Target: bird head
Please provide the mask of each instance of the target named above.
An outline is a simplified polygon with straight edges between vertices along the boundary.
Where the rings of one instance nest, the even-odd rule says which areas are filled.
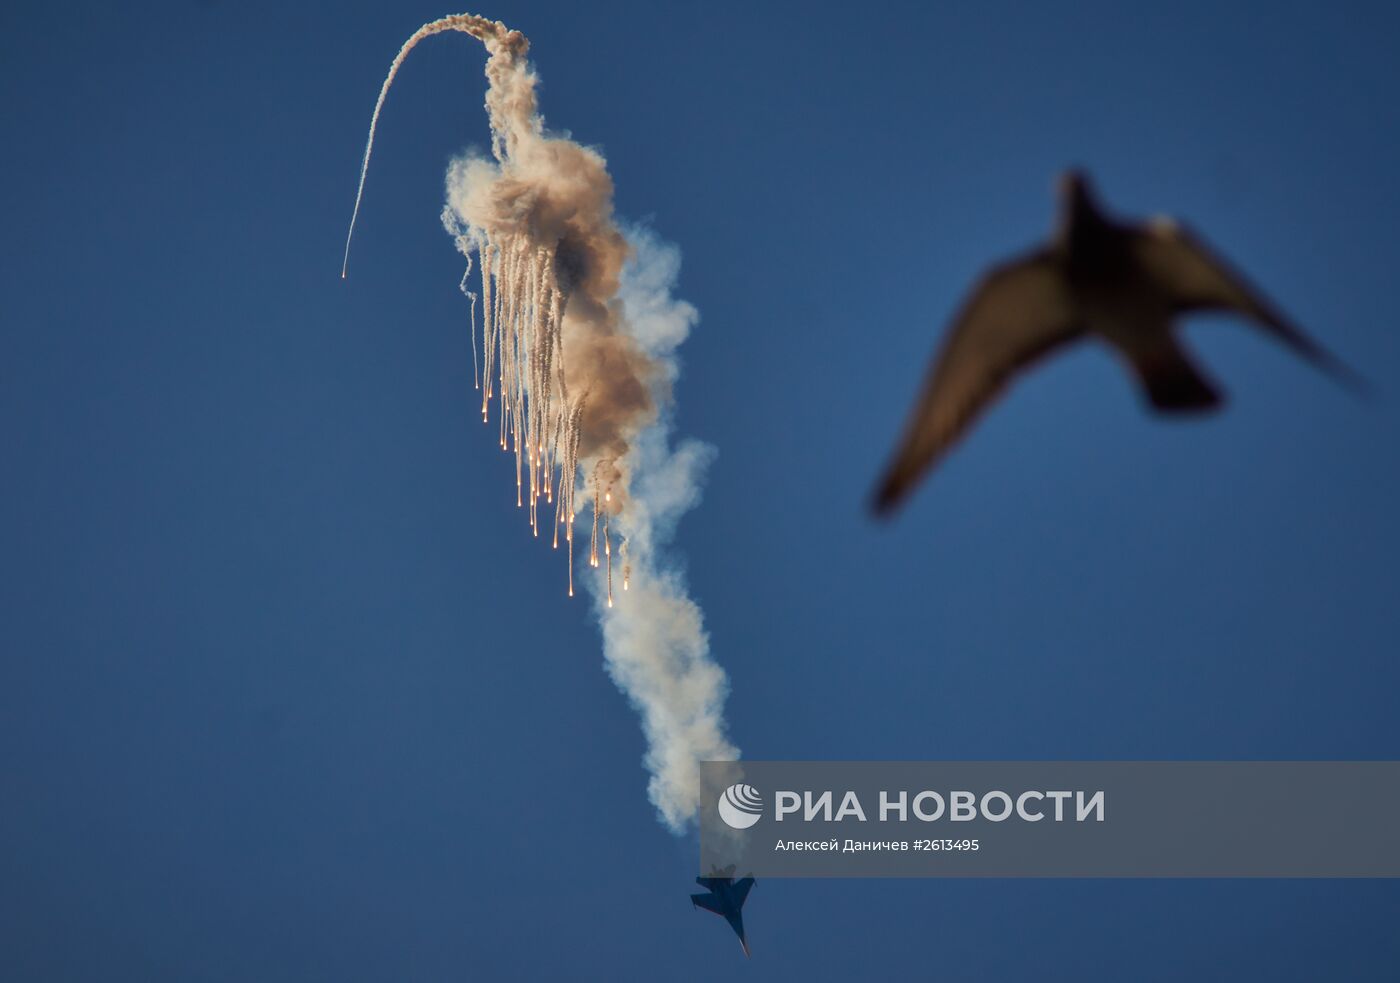
[[[1062,172],[1057,181],[1057,193],[1059,201],[1059,227],[1062,235],[1068,234],[1073,228],[1106,221],[1098,205],[1092,182],[1085,171],[1075,168]]]

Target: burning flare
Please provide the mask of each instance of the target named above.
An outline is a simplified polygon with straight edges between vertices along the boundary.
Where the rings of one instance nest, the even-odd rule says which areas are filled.
[[[601,155],[566,138],[548,135],[538,111],[528,39],[499,22],[461,13],[425,24],[410,36],[392,61],[373,110],[342,270],[344,278],[380,114],[401,65],[420,40],[454,30],[480,39],[488,51],[486,104],[491,132],[491,159],[467,155],[449,169],[443,222],[468,264],[459,287],[471,302],[472,358],[484,422],[496,401],[498,444],[515,455],[516,506],[526,509],[534,536],[547,521],[556,550],[562,529],[569,562],[568,593],[573,596],[573,550],[577,512],[586,501],[592,507],[589,564],[606,570],[588,583],[597,603],[608,672],[642,715],[651,798],[666,823],[679,832],[699,809],[698,761],[734,759],[739,752],[726,739],[722,710],[728,679],[710,657],[701,614],[678,573],[658,556],[679,515],[699,499],[699,477],[710,451],[693,442],[670,448],[667,419],[658,411],[679,371],[673,354],[696,318],[694,307],[671,298],[679,253],[641,231],[635,253],[614,221],[611,180]],[[613,611],[613,524],[618,527],[623,589],[633,600]],[[478,359],[476,332],[477,307],[483,320]],[[470,288],[473,269],[479,273],[479,293]],[[641,579],[631,584],[634,563]]]
[[[536,108],[535,76],[527,60],[528,39],[500,23],[462,13],[425,24],[405,42],[391,64],[372,115],[341,276],[345,275],[377,126],[388,92],[407,56],[422,39],[447,31],[460,31],[482,40],[489,54],[487,103],[494,161],[471,158],[456,161],[448,177],[449,201],[442,218],[468,263],[460,288],[470,298],[474,367],[485,422],[496,399],[499,445],[515,455],[516,504],[526,509],[533,535],[539,536],[542,508],[553,507],[551,540],[557,549],[559,525],[571,549],[579,475],[591,475],[594,511],[590,565],[598,567],[598,525],[602,521],[605,556],[610,516],[621,510],[627,496],[627,475],[620,469],[633,437],[656,417],[650,390],[655,370],[620,325],[615,299],[628,245],[613,220],[611,180],[601,155],[572,141],[546,135]],[[476,348],[477,293],[467,289],[474,265],[479,270],[482,329],[480,360]]]

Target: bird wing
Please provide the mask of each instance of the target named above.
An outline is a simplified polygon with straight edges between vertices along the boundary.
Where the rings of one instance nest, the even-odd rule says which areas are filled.
[[[1160,219],[1149,223],[1134,240],[1134,250],[1138,264],[1171,300],[1174,311],[1221,310],[1242,314],[1320,369],[1346,385],[1359,389],[1365,386],[1354,372],[1296,327],[1261,293],[1191,231],[1173,221]]]
[[[877,490],[873,508],[886,513],[898,503],[942,454],[958,440],[981,410],[992,401],[1015,372],[1081,334],[1067,287],[1057,265],[1047,251],[1038,251],[994,268],[976,286],[947,334],[898,449]]]

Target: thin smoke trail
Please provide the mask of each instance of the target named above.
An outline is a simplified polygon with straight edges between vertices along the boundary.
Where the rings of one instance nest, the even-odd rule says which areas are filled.
[[[372,114],[352,216],[347,236],[341,277],[346,278],[350,247],[361,204],[378,122],[390,88],[407,56],[419,42],[430,36],[447,31],[462,31],[480,39],[491,50],[493,46],[519,45],[519,56],[523,61],[529,42],[518,32],[508,31],[502,23],[467,14],[459,14],[442,18],[424,25],[406,40],[393,61],[382,85]]]
[[[537,538],[543,521],[553,524],[550,540],[557,549],[561,525],[569,562],[569,595],[573,594],[573,540],[579,511],[591,508],[590,568],[604,568],[586,579],[602,631],[606,669],[643,718],[650,796],[664,822],[678,832],[694,819],[699,806],[699,761],[735,759],[739,751],[727,740],[722,710],[729,685],[710,655],[702,614],[665,550],[679,515],[698,501],[700,475],[712,451],[693,441],[671,448],[669,403],[678,368],[675,351],[698,316],[693,307],[672,297],[680,252],[644,230],[625,236],[614,219],[612,181],[601,153],[547,132],[536,108],[536,77],[526,57],[530,42],[501,23],[462,13],[428,23],[409,37],[392,62],[372,115],[346,247],[344,277],[379,118],[391,85],[410,51],[426,37],[447,31],[469,33],[488,49],[486,106],[492,139],[492,157],[467,156],[454,160],[448,172],[443,224],[469,263],[461,287],[473,301],[473,334],[476,293],[466,291],[473,256],[479,273],[482,320],[480,377],[484,421],[496,402],[500,445],[515,456],[516,498]],[[612,590],[615,541],[625,600]]]

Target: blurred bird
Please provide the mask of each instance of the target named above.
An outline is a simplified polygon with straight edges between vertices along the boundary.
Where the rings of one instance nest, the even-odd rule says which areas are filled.
[[[1067,344],[1089,336],[1105,339],[1128,362],[1154,411],[1172,414],[1207,412],[1222,404],[1222,392],[1203,374],[1174,336],[1176,316],[1197,311],[1229,311],[1238,313],[1341,382],[1360,389],[1356,375],[1290,323],[1263,296],[1186,228],[1165,217],[1134,225],[1113,220],[1100,209],[1086,174],[1070,171],[1059,180],[1060,214],[1055,236],[1047,245],[993,268],[975,288],[948,332],[893,460],[877,490],[872,506],[877,513],[888,513],[961,436],[1016,372]]]

